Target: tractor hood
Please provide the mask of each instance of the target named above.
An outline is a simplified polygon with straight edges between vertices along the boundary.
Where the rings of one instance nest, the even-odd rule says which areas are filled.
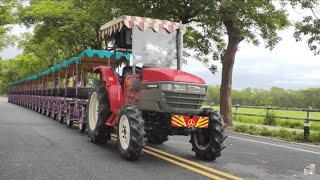
[[[203,79],[189,73],[178,70],[166,68],[156,68],[144,67],[142,70],[142,82],[155,82],[164,81],[183,82],[200,84],[206,84],[204,80]]]

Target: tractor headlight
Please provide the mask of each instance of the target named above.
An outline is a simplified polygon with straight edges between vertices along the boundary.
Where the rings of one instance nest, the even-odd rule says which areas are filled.
[[[187,85],[181,84],[175,84],[174,83],[173,88],[174,91],[187,92]]]
[[[206,93],[206,87],[204,87],[193,85],[188,85],[188,92],[197,93]]]
[[[173,89],[173,84],[161,84],[161,89],[163,90],[172,91]]]

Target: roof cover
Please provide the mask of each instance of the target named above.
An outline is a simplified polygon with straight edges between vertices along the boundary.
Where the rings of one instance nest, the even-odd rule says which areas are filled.
[[[150,18],[134,16],[122,16],[101,26],[100,31],[102,37],[105,37],[106,35],[110,35],[113,33],[118,32],[123,28],[121,27],[125,26],[130,29],[131,29],[136,25],[143,31],[147,29],[147,28],[151,28],[156,32],[157,32],[162,29],[165,29],[170,33],[179,28],[179,23],[165,20],[154,19]]]

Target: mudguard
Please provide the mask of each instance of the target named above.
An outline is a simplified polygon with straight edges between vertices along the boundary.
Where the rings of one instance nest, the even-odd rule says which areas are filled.
[[[118,79],[118,75],[112,70],[112,68],[105,66],[99,66],[94,69],[94,72],[100,70],[103,76],[103,80],[104,80],[106,84],[106,88],[109,95],[110,105],[110,109],[113,114],[117,114],[119,109],[122,105],[123,100],[122,99],[122,88],[120,83]]]

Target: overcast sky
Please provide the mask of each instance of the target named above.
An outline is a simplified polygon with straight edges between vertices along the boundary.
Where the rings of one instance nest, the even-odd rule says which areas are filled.
[[[278,33],[283,40],[271,51],[263,47],[263,42],[259,48],[245,42],[241,42],[239,51],[236,56],[236,61],[234,66],[233,79],[233,88],[240,89],[248,87],[268,89],[274,86],[290,89],[301,89],[313,87],[320,87],[320,56],[314,56],[312,52],[309,50],[305,41],[299,42],[295,42],[293,35],[294,28],[290,28]],[[221,65],[219,61],[215,62],[219,67],[218,73],[214,75],[199,62],[194,60],[190,60],[187,65],[183,65],[183,70],[192,73],[201,77],[209,84],[214,85],[220,84],[221,78]],[[1,57],[4,59],[12,58],[22,52],[15,47],[9,47],[0,53]],[[300,19],[302,14],[306,15],[307,12],[290,10],[290,20],[296,21]],[[26,31],[32,31],[18,25],[13,27],[12,34],[18,35]]]

